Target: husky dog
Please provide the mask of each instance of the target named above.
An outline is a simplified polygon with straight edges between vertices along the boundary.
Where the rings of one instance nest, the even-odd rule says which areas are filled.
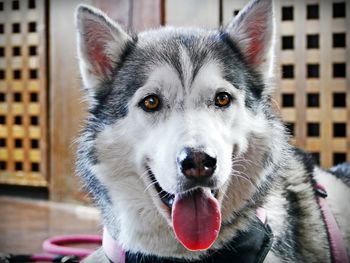
[[[224,28],[218,30],[166,27],[130,35],[98,9],[82,5],[77,8],[76,17],[78,32],[78,53],[83,84],[89,101],[89,115],[78,141],[77,167],[88,190],[101,211],[106,232],[124,250],[124,259],[113,259],[118,262],[263,262],[332,262],[331,249],[315,186],[317,181],[326,186],[328,193],[327,200],[337,221],[347,248],[350,243],[350,210],[345,200],[350,200],[349,181],[350,174],[336,177],[314,165],[308,155],[288,145],[288,136],[280,119],[274,112],[271,101],[274,86],[272,82],[273,62],[272,51],[274,26],[272,0],[254,0]],[[100,249],[86,260],[92,262],[112,262],[105,250]],[[266,214],[267,222],[261,219],[261,212]]]

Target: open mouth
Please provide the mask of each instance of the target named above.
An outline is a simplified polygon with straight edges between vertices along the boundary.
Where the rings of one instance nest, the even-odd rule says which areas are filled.
[[[152,184],[153,184],[161,201],[171,210],[175,199],[175,195],[167,192],[162,188],[156,179],[152,171],[148,167],[148,174]],[[219,191],[218,189],[211,189],[211,193],[217,200]]]
[[[221,215],[220,206],[217,198],[219,190],[211,190],[207,187],[200,187],[182,193],[172,194],[165,191],[159,184],[151,170],[149,168],[148,171],[149,177],[157,192],[160,199],[170,210],[172,225],[177,240],[186,248],[191,251],[206,250],[210,248],[217,238],[219,234],[221,225]]]
[[[157,192],[160,199],[165,205],[171,209],[174,202],[175,196],[174,194],[171,194],[162,189],[151,170],[148,167],[148,174],[152,184],[153,184]]]

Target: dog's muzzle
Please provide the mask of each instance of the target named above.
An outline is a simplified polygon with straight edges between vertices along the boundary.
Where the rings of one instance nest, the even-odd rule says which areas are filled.
[[[177,156],[176,160],[177,164],[177,188],[175,194],[170,194],[163,189],[149,167],[148,170],[150,179],[156,190],[160,199],[169,209],[173,229],[176,237],[183,246],[190,250],[207,250],[216,240],[220,231],[221,221],[221,213],[220,205],[217,198],[218,193],[216,180],[214,175],[217,167],[217,162],[216,155],[192,148],[187,147],[182,149]]]

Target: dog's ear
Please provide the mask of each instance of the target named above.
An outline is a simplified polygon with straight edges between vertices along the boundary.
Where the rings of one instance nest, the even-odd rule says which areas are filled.
[[[120,25],[110,19],[101,11],[92,7],[84,5],[79,5],[75,14],[78,33],[77,44],[78,42],[78,53],[80,69],[83,81],[84,87],[90,90],[96,87],[100,81],[109,77],[113,69],[120,59],[128,43],[132,42],[132,38],[122,29]]]
[[[227,26],[226,31],[233,40],[237,43],[244,54],[249,64],[254,68],[263,70],[261,67],[269,63],[271,63],[269,55],[272,42],[274,24],[273,26],[273,11],[272,0],[253,0],[243,9],[239,13]]]

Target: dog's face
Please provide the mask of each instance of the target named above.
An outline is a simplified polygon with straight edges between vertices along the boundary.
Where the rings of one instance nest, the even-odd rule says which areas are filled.
[[[224,240],[225,232],[222,226],[245,206],[263,180],[258,168],[265,157],[263,153],[264,138],[271,127],[266,111],[266,102],[270,91],[265,86],[265,76],[270,64],[269,53],[272,31],[272,5],[270,0],[253,1],[224,31],[166,28],[142,33],[133,38],[99,11],[83,6],[78,9],[77,17],[80,66],[84,84],[89,94],[91,116],[82,137],[79,157],[80,170],[88,171],[106,190],[118,230],[118,238],[127,248],[174,255],[172,248],[159,252],[160,247],[177,242],[168,227],[173,228],[177,240],[190,250],[206,250],[217,240]],[[90,190],[97,197],[96,191],[90,182]],[[260,138],[260,145],[255,145],[255,138]],[[182,254],[181,249],[177,248],[177,253]],[[88,181],[92,178],[85,175]]]

